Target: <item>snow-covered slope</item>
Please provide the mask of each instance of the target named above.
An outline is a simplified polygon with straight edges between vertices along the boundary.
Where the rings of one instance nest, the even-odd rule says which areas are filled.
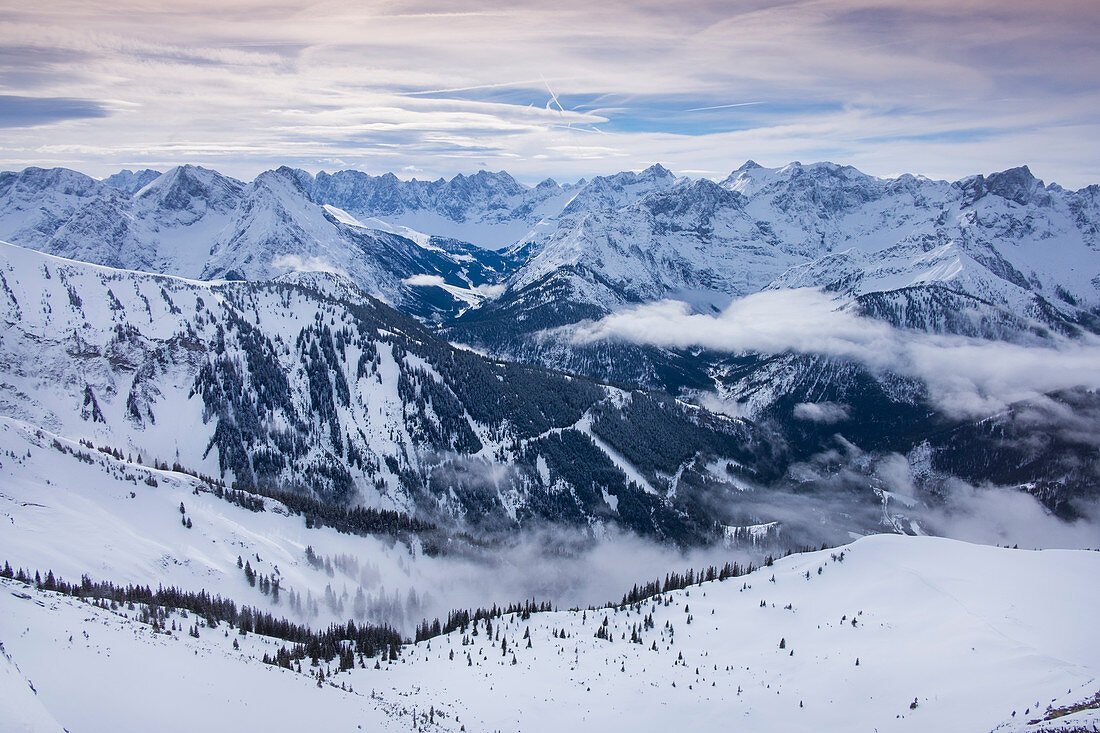
[[[845,401],[858,425],[891,441],[877,445],[842,427],[868,449],[839,483],[826,470],[811,482],[799,463],[834,451],[835,427],[795,420],[787,433],[643,391],[627,391],[531,366],[496,362],[442,341],[424,326],[364,294],[348,279],[328,273],[300,273],[271,282],[203,282],[104,268],[5,245],[0,246],[0,413],[71,440],[86,440],[150,462],[181,466],[252,489],[298,491],[332,505],[350,503],[408,512],[443,526],[464,525],[497,534],[547,520],[598,534],[614,526],[657,539],[686,544],[722,540],[728,528],[782,521],[781,540],[788,546],[843,540],[848,532],[895,531],[895,518],[882,516],[875,467],[883,451],[909,452],[919,442],[959,423],[931,419],[922,402],[891,412],[905,385],[883,393],[873,380],[856,381],[857,390],[822,392],[847,371],[812,373],[790,389],[788,402]],[[1066,453],[1064,459],[1027,458],[1027,472],[1004,478],[1009,485],[1024,484],[1069,519],[1094,459]],[[1003,455],[996,439],[977,435],[962,442],[976,466]],[[792,489],[815,509],[788,513],[781,503]],[[942,491],[930,481],[929,507],[944,501]],[[776,385],[797,373],[779,363]],[[748,379],[731,371],[725,383]],[[905,522],[923,521],[914,509]]]
[[[509,282],[510,287],[521,289],[566,268],[591,272],[595,281],[604,283],[620,301],[651,301],[679,291],[703,291],[722,303],[731,297],[756,291],[795,261],[780,248],[759,247],[756,223],[745,215],[742,197],[706,180],[691,181],[647,195],[625,207],[581,209],[579,214],[563,218],[552,238],[534,247],[535,254]]]
[[[929,290],[946,290],[969,302],[969,308],[995,320],[1021,319],[1015,328],[1005,326],[998,332],[968,333],[961,319],[956,327],[965,334],[1012,338],[1028,331],[1029,322],[1071,333],[1078,322],[1095,330],[1095,310],[1100,304],[1100,243],[1097,239],[1095,193],[1091,188],[1068,192],[1035,179],[1025,167],[948,184],[909,177],[879,182],[848,168],[820,164],[806,167],[792,166],[775,171],[756,169],[742,172],[725,183],[734,190],[755,190],[749,209],[776,222],[780,238],[803,242],[808,252],[816,240],[826,248],[818,258],[792,268],[769,286],[773,288],[818,286],[858,296],[884,294],[875,301],[894,300],[905,313],[897,317],[872,309],[868,312],[920,330],[943,330],[946,308],[929,308],[921,301]]]
[[[329,527],[311,527],[275,499],[263,499],[261,512],[217,495],[214,485],[188,474],[136,462],[132,453],[121,458],[8,418],[0,418],[3,488],[0,494],[0,514],[5,526],[0,555],[11,564],[52,569],[62,577],[79,579],[83,574],[121,584],[151,584],[197,592],[201,590],[318,627],[349,620],[389,623],[406,630],[445,600],[455,603],[456,586],[428,563],[416,563],[415,541],[394,542],[395,533],[379,532],[375,535],[343,534]],[[278,580],[280,589],[274,596],[249,582],[237,558],[243,558],[258,575]],[[315,562],[305,554],[310,546]]]
[[[92,263],[197,277],[217,236],[228,222],[245,184],[196,166],[180,166],[160,175],[133,191],[131,185],[114,186],[110,179],[100,182],[64,169],[45,170],[30,168],[16,174],[4,174],[0,182],[0,238],[54,254]],[[127,185],[138,179],[125,179]]]
[[[317,685],[308,664],[301,673],[260,665],[256,659],[283,643],[203,626],[197,639],[181,631],[196,620],[179,618],[181,632],[155,635],[122,606],[114,613],[10,581],[0,581],[0,640],[22,676],[4,676],[4,693],[27,697],[24,678],[34,684],[39,709],[67,727],[92,731],[153,725],[166,730],[238,726],[244,718],[272,730],[358,725],[377,730],[409,726],[442,731],[637,729],[749,730],[1048,731],[1092,730],[1100,721],[1096,701],[1100,645],[1089,610],[1100,601],[1092,579],[1100,570],[1100,554],[1087,551],[1025,551],[976,546],[942,539],[876,536],[834,550],[793,556],[743,577],[703,583],[622,608],[507,616],[484,622],[403,649],[398,660],[338,672],[322,663],[329,684]],[[205,704],[165,718],[164,711],[200,693]],[[169,676],[174,684],[149,684]]]
[[[146,728],[182,732],[195,730],[224,731],[260,728],[271,731],[314,730],[408,730],[412,713],[373,702],[368,691],[345,691],[261,662],[264,653],[275,653],[282,643],[252,633],[246,637],[204,627],[198,640],[184,633],[160,634],[124,615],[52,594],[40,594],[8,581],[0,581],[0,635],[13,649],[0,655],[0,704],[4,730],[23,733],[136,730]],[[188,627],[202,620],[176,614],[169,621]]]
[[[387,681],[400,694],[418,685],[424,699],[459,700],[467,709],[463,717],[481,729],[543,730],[615,728],[720,730],[733,724],[750,729],[805,731],[852,729],[883,730],[989,730],[1016,717],[1037,718],[1044,707],[1067,694],[1090,697],[1095,690],[1100,641],[1091,630],[1088,609],[1096,600],[1096,589],[1081,581],[1100,571],[1100,555],[1086,552],[1029,553],[966,545],[941,539],[881,536],[865,539],[845,548],[789,558],[744,578],[708,583],[620,610],[548,614],[493,623],[509,652],[483,632],[464,648],[461,633],[419,644],[404,655],[408,664],[391,666]],[[609,640],[594,638],[606,618]],[[639,631],[640,643],[630,643],[631,631]],[[532,647],[522,638],[529,627]],[[371,678],[357,671],[350,679]]]
[[[734,460],[766,475],[777,471],[777,453],[749,425],[642,393],[634,394],[534,367],[495,362],[445,343],[416,321],[367,296],[347,278],[329,273],[301,273],[269,282],[201,282],[89,265],[0,244],[0,344],[0,413],[73,439],[83,438],[152,460],[175,463],[249,487],[273,486],[303,491],[328,502],[357,502],[491,527],[510,527],[540,518],[576,525],[620,524],[638,532],[684,542],[713,535],[715,518],[701,506],[679,506],[683,498],[647,494],[581,427],[594,423],[638,459],[649,461],[651,482],[689,458]],[[649,430],[664,436],[662,458],[647,457]]]

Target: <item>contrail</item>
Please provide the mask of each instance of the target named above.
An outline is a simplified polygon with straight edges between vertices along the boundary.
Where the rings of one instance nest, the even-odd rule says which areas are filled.
[[[476,90],[508,87],[526,85],[535,83],[539,80],[527,80],[499,83],[440,89],[408,92],[400,93],[404,96],[414,96]],[[545,79],[541,80],[545,83]]]
[[[684,110],[687,112],[703,111],[721,109],[756,105],[763,104],[763,102],[746,102],[742,103],[737,103],[721,105],[702,107],[695,108]]]
[[[560,113],[564,116],[564,109],[560,103],[557,96],[553,91],[544,76],[542,80],[548,91],[554,104],[556,104]],[[549,102],[546,107],[549,109]]]

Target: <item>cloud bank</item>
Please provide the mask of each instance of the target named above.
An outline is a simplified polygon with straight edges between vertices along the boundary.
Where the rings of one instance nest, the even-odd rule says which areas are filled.
[[[876,373],[891,373],[923,380],[934,402],[950,416],[982,416],[1001,410],[1010,403],[1037,398],[1047,392],[1078,387],[1100,389],[1100,340],[1090,336],[1079,341],[1064,340],[1051,347],[1035,347],[958,337],[901,331],[885,323],[855,315],[840,302],[815,289],[764,291],[736,301],[718,315],[692,313],[686,302],[664,301],[614,313],[599,321],[572,327],[572,340],[582,343],[608,339],[680,349],[699,347],[722,352],[782,353],[789,351],[818,354],[860,362]],[[805,407],[803,419],[811,418]]]

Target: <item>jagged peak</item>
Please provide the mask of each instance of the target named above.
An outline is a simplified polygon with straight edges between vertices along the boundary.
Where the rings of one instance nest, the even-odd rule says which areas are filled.
[[[474,185],[485,188],[492,188],[499,187],[514,191],[522,190],[523,186],[516,181],[507,171],[488,171],[481,169],[474,174],[466,175],[459,173],[445,184],[449,187],[463,187]]]
[[[281,187],[288,185],[298,190],[307,197],[312,198],[305,183],[312,180],[312,176],[304,171],[286,166],[280,166],[279,168],[262,172],[253,181],[253,188],[266,188]]]
[[[82,188],[92,187],[97,185],[101,185],[99,181],[83,173],[63,167],[55,167],[47,169],[33,166],[24,169],[15,174],[16,180],[22,184],[33,184],[37,187],[42,188],[60,185],[76,185]]]
[[[654,163],[639,174],[639,178],[675,178],[675,174],[660,163]]]
[[[304,185],[307,182],[312,182],[315,178],[312,174],[303,169],[290,167],[286,165],[282,165],[274,171],[278,174],[296,180]]]
[[[1021,185],[1043,187],[1043,182],[1034,176],[1027,165],[1016,166],[1003,171],[990,174],[987,178],[991,185]]]
[[[146,168],[137,170],[123,169],[103,179],[103,183],[126,193],[133,195],[150,183],[162,175],[161,171]]]
[[[723,206],[740,206],[743,200],[742,194],[727,188],[713,181],[705,179],[684,180],[680,185],[650,193],[638,203],[652,210],[659,210],[669,213],[682,213],[689,210],[712,212]]]
[[[965,192],[972,203],[988,195],[995,195],[1023,206],[1033,201],[1043,206],[1050,203],[1050,193],[1045,189],[1043,181],[1034,176],[1027,165],[1021,165],[985,176],[981,175],[972,176],[962,179],[955,184]]]
[[[221,199],[234,198],[243,190],[244,184],[214,170],[195,165],[185,164],[170,169],[151,181],[134,193],[134,198],[148,202],[155,201],[167,208],[186,208],[190,200],[197,198],[205,199],[219,209],[224,207],[216,202]]]

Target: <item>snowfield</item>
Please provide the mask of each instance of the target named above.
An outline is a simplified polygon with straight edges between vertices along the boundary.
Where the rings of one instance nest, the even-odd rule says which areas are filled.
[[[880,535],[861,539],[847,547],[791,556],[743,577],[705,583],[621,609],[539,613],[493,619],[491,636],[485,624],[405,647],[398,660],[331,675],[319,688],[306,659],[301,673],[270,667],[257,660],[283,642],[203,626],[197,640],[182,631],[197,620],[178,617],[179,633],[155,633],[124,606],[113,612],[8,580],[0,582],[0,638],[5,650],[2,698],[23,730],[49,730],[53,719],[69,731],[238,729],[419,730],[688,730],[883,731],[1092,730],[1100,721],[1096,706],[1030,727],[1052,708],[1078,707],[1099,693],[1100,641],[1092,611],[1099,601],[1100,553],[1085,551],[1023,551],[972,545],[939,538]],[[606,617],[607,639],[595,638]]]

